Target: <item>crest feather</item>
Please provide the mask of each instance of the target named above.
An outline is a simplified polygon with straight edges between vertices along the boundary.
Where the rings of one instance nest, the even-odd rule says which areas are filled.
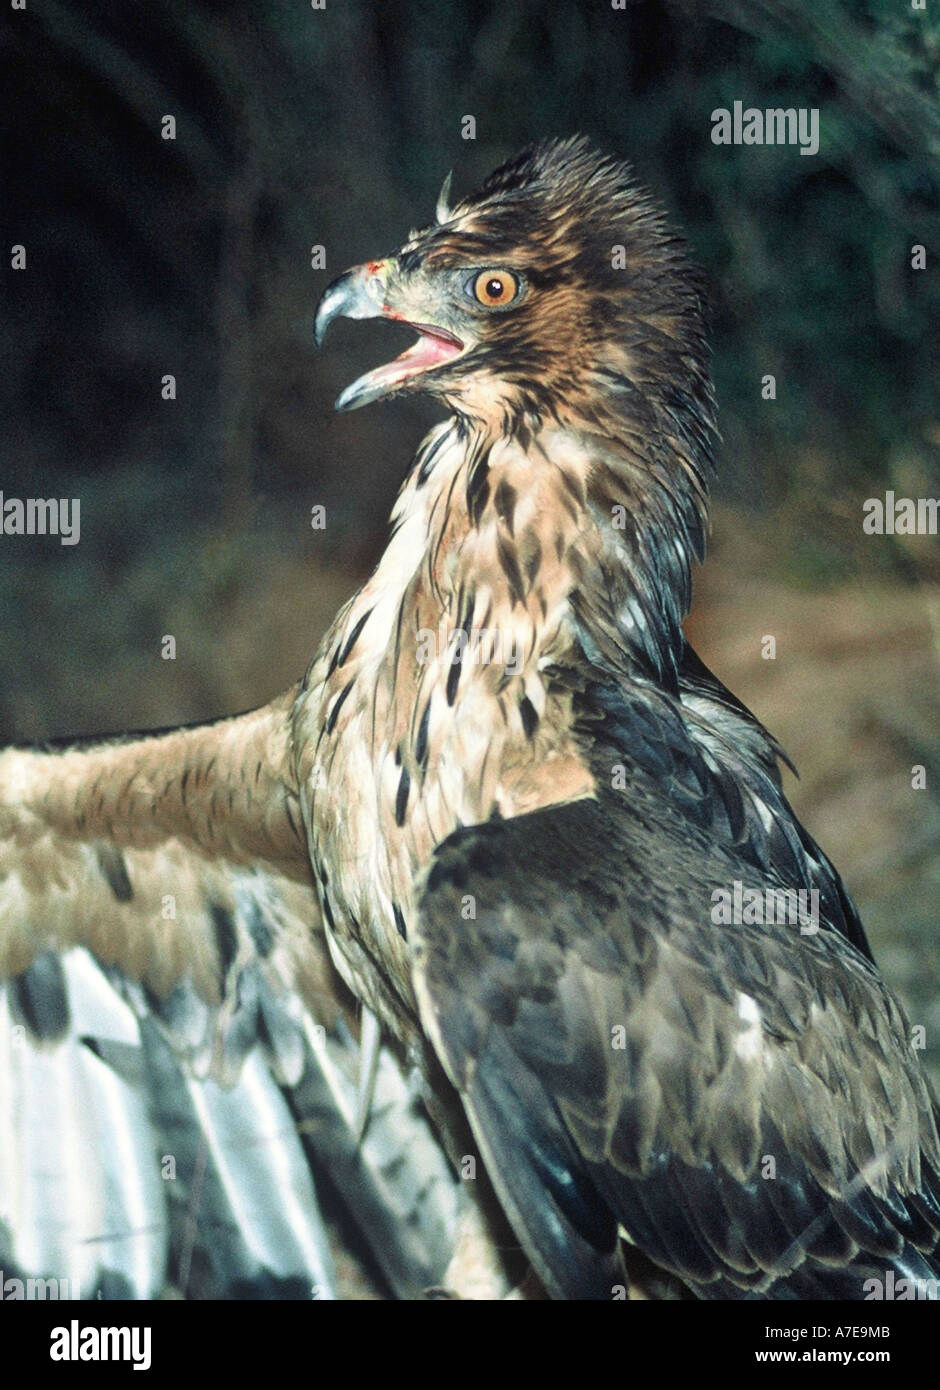
[[[436,222],[440,225],[451,220],[451,211],[449,203],[453,174],[452,169],[444,180],[437,201],[435,211]]]

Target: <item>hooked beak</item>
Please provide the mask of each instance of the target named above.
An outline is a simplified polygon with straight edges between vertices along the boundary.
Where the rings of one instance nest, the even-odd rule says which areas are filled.
[[[314,328],[316,344],[321,347],[329,325],[338,317],[358,319],[384,317],[407,324],[418,332],[419,340],[397,358],[361,376],[345,389],[335,402],[335,410],[351,410],[394,393],[413,378],[457,356],[465,348],[462,341],[443,328],[409,320],[388,303],[386,295],[388,262],[371,262],[345,272],[326,289],[317,310]]]

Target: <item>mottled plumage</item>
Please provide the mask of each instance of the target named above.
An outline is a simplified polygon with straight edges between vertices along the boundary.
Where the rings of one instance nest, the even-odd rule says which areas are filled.
[[[694,561],[703,555],[714,418],[699,282],[680,243],[624,167],[579,140],[542,143],[505,164],[473,195],[453,205],[445,188],[433,226],[412,233],[399,253],[348,272],[324,293],[317,335],[338,315],[400,319],[419,330],[415,347],[346,388],[337,405],[348,409],[400,391],[430,391],[449,411],[420,447],[395,507],[392,536],[374,574],[338,616],[299,687],[257,714],[156,740],[48,755],[11,751],[0,757],[0,956],[13,1006],[37,1040],[67,1036],[55,950],[83,946],[142,985],[178,1056],[197,1053],[231,1084],[258,1055],[290,1086],[309,1073],[307,1008],[333,1010],[323,944],[346,983],[423,1076],[425,1100],[452,1160],[483,1157],[445,1285],[469,1297],[508,1292],[530,1267],[552,1298],[618,1298],[628,1281],[626,1239],[678,1286],[703,1297],[863,1297],[866,1278],[937,1275],[940,1189],[936,1112],[900,1009],[878,976],[857,914],[835,870],[793,815],[781,788],[775,741],[695,656],[682,634]],[[818,894],[812,927],[715,919],[715,895],[733,889]],[[422,1225],[418,1199],[412,1220],[425,1238],[397,1285],[435,1263],[442,1207]],[[153,915],[177,879],[188,916],[163,932]],[[351,1142],[363,1119],[347,1106]]]
[[[408,1298],[442,1277],[453,1248],[454,1186],[407,1083],[387,1052],[379,1061],[368,1133],[358,1143],[355,1020],[329,965],[304,841],[289,742],[290,692],[262,710],[215,724],[150,736],[0,753],[0,1266],[7,1280],[59,1279],[63,1297],[159,1297],[170,1289],[189,1297],[335,1298],[341,1290],[314,1169],[327,1170],[352,1223],[359,1224],[391,1289]]]
[[[418,347],[346,389],[338,404],[351,407],[396,390],[428,389],[454,412],[424,443],[398,501],[393,538],[373,578],[339,618],[293,709],[302,801],[334,959],[349,984],[432,1069],[439,1060],[460,1097],[501,1203],[546,1289],[555,1297],[611,1297],[623,1280],[617,1230],[702,1297],[863,1297],[863,1281],[890,1268],[927,1279],[935,1272],[940,1213],[936,1114],[901,1012],[877,976],[859,919],[834,869],[797,821],[781,790],[775,742],[695,656],[682,636],[693,559],[702,555],[714,416],[697,275],[625,169],[578,141],[544,144],[511,161],[392,257],[341,277],[320,306],[321,330],[337,313],[405,319],[421,330]],[[714,894],[733,887],[818,893],[818,927],[715,923]],[[455,640],[480,629],[494,635],[503,660],[453,662]],[[432,655],[418,656],[423,629],[438,634]]]

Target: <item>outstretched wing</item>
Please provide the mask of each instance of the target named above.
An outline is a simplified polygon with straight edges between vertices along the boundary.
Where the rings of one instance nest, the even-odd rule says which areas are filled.
[[[7,1277],[59,1279],[86,1297],[151,1297],[172,1289],[190,1296],[337,1296],[331,1224],[359,1225],[364,1245],[394,1291],[407,1295],[439,1280],[451,1252],[454,1194],[447,1168],[392,1057],[383,1053],[369,1129],[360,1147],[356,1135],[357,1050],[349,1011],[327,959],[287,748],[290,693],[263,709],[215,725],[47,751],[9,749],[0,754],[0,1261]]]
[[[593,703],[595,798],[456,831],[440,846],[422,885],[414,950],[416,985],[424,1024],[466,1108],[493,1181],[549,1293],[562,1298],[609,1297],[620,1280],[614,1252],[618,1224],[643,1252],[704,1297],[864,1297],[863,1282],[892,1270],[912,1277],[935,1278],[940,1227],[940,1157],[932,1098],[912,1052],[905,1018],[868,959],[850,942],[839,881],[809,853],[795,854],[779,808],[755,819],[746,782],[731,806],[721,776],[674,720],[657,723],[654,706],[611,696]],[[730,891],[736,881],[748,889],[822,887],[819,931],[792,924],[718,925],[713,919],[713,890]]]

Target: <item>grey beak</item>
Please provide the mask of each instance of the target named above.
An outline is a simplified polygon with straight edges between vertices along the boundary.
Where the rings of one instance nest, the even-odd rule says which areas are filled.
[[[318,347],[322,345],[328,327],[336,318],[343,317],[358,319],[375,317],[382,314],[384,286],[378,276],[369,270],[368,266],[360,266],[347,271],[330,284],[324,293],[317,310],[314,327],[315,340]]]

